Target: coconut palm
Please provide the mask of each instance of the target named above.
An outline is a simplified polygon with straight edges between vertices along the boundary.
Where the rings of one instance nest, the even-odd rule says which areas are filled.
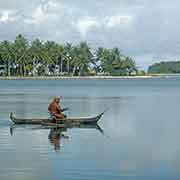
[[[79,77],[81,75],[85,75],[89,72],[89,68],[92,62],[93,55],[92,54],[90,48],[86,42],[82,42],[75,48],[76,58],[74,58],[73,62],[74,66],[78,72]]]
[[[6,72],[4,73],[8,76],[12,75],[11,74],[11,68],[13,61],[13,56],[12,47],[12,43],[11,43],[8,41],[4,41],[0,43],[0,52],[1,60],[5,66],[6,68]]]
[[[64,54],[63,55],[66,65],[67,74],[69,74],[72,68],[71,69],[72,62],[71,62],[74,56],[74,48],[72,44],[71,43],[67,43],[66,45],[65,43],[64,50]]]
[[[99,66],[100,72],[109,73],[111,73],[112,69],[112,65],[113,59],[112,61],[111,51],[108,49],[100,47],[96,52],[97,59],[96,61],[98,62]]]
[[[63,61],[64,48],[63,46],[56,43],[52,41],[49,41],[45,42],[44,46],[48,56],[51,60],[51,63],[49,64],[53,65],[54,68],[57,65],[61,66],[61,73],[63,70],[63,66],[62,59]]]
[[[13,53],[15,62],[17,65],[18,71],[18,75],[23,76],[25,75],[25,66],[27,63],[29,52],[28,53],[29,49],[29,45],[27,40],[26,40],[21,34],[17,36],[13,44]]]
[[[102,48],[104,47],[99,47],[95,52],[91,50],[90,46],[86,42],[82,42],[75,46],[69,43],[64,45],[51,41],[42,42],[40,39],[36,39],[29,43],[21,34],[16,37],[15,42],[4,41],[0,43],[0,63],[5,65],[6,69],[6,76],[15,75],[26,76],[33,72],[35,68],[37,71],[37,75],[46,75],[46,71],[47,67],[52,73],[58,70],[58,74],[66,72],[69,75],[87,75],[91,73],[95,73],[100,72],[107,74],[114,75],[130,75],[137,70],[137,68],[134,60],[130,57],[122,55],[120,50],[116,47],[112,49]],[[56,69],[57,65],[59,67]]]
[[[48,53],[48,51],[45,46],[39,39],[36,39],[32,41],[31,46],[29,50],[29,53],[31,58],[31,62],[33,65],[33,69],[35,69],[35,66],[38,67],[38,74],[41,75],[45,75],[46,71],[46,67],[53,62],[52,61],[52,60]]]
[[[132,57],[127,56],[124,61],[123,64],[123,68],[126,69],[127,73],[127,75],[131,75],[132,72],[136,72],[137,74],[137,69],[135,61],[131,58]]]

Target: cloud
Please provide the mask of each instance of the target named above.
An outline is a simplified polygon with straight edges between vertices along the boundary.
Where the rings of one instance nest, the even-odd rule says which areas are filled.
[[[87,32],[91,30],[92,28],[96,28],[100,26],[100,24],[96,19],[89,17],[85,17],[85,18],[78,20],[77,23],[73,23],[73,24],[81,34],[82,36],[86,36]]]
[[[132,16],[124,15],[116,15],[112,16],[107,16],[103,18],[91,17],[85,17],[81,19],[77,20],[77,22],[73,22],[73,27],[74,25],[83,37],[84,37],[88,34],[87,33],[94,29],[101,28],[111,28],[115,27],[122,26],[129,24],[132,20]]]
[[[59,13],[57,12],[61,12],[62,8],[62,6],[58,1],[54,0],[48,0],[48,1],[37,6],[35,9],[32,13],[30,18],[28,18],[24,19],[24,22],[28,24],[40,24],[46,22],[48,20],[52,20],[52,18],[56,18],[57,17]]]
[[[132,16],[128,15],[113,15],[115,16],[106,17],[105,20],[105,25],[110,28],[115,27],[120,25],[129,24],[132,20]]]
[[[0,17],[0,23],[8,23],[12,22],[16,20],[15,12],[11,10],[5,10],[0,13],[1,14]]]

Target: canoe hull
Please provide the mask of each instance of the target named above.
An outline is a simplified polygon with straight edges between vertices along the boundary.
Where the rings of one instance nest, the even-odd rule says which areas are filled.
[[[102,117],[103,113],[99,114],[98,116],[94,117],[84,117],[74,118],[70,118],[58,120],[57,121],[58,124],[71,124],[69,125],[74,124],[93,124],[97,123],[100,119]],[[14,113],[11,113],[10,116],[11,121],[15,123],[16,124],[38,124],[36,125],[41,124],[47,124],[52,121],[51,120],[51,119],[34,118],[30,119],[21,118],[17,118]]]

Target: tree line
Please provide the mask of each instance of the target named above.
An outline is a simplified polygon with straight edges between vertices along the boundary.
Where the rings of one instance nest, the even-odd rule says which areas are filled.
[[[173,73],[171,74],[176,73],[180,73],[180,61],[167,61],[169,62],[164,62],[156,63],[150,66],[149,65],[148,72],[150,74],[166,74]]]
[[[60,44],[53,41],[46,41],[44,42],[39,39],[35,39],[30,42],[21,34],[16,37],[14,41],[0,41],[0,65],[1,69],[4,68],[4,71],[0,71],[1,75],[8,76],[35,76],[58,75],[78,76],[95,75],[102,75],[123,76],[135,74],[139,71],[138,70],[135,61],[131,57],[123,55],[120,50],[116,47],[111,49],[100,47],[95,50],[91,49],[87,42],[81,42],[77,45],[73,45],[69,43],[65,44]]]

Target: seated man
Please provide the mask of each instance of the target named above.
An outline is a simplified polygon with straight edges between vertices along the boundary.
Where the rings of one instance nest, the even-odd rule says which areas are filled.
[[[67,108],[65,109],[61,109],[60,104],[59,106],[60,101],[60,97],[58,96],[57,98],[56,96],[50,104],[48,108],[49,113],[52,115],[53,119],[57,120],[58,118],[58,120],[66,118],[66,117],[63,113],[63,111],[67,110]]]

